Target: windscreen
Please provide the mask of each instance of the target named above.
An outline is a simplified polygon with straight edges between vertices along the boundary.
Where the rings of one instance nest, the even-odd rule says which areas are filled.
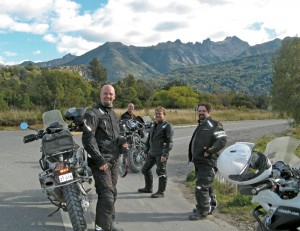
[[[51,124],[55,122],[57,122],[63,125],[64,130],[65,129],[69,126],[68,125],[63,119],[61,112],[59,110],[55,109],[55,110],[48,111],[42,114],[43,122],[43,129],[46,130],[49,126]]]

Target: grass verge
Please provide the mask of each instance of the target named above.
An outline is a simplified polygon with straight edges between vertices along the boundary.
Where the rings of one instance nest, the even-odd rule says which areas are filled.
[[[19,110],[17,109],[5,111],[0,111],[0,130],[16,130],[21,122],[26,121],[31,126],[42,124],[42,118],[43,110],[38,108],[34,110]],[[244,108],[233,108],[229,109],[217,110],[212,111],[212,116],[219,121],[227,121],[250,120],[275,119],[281,118],[277,114],[266,111],[258,110],[252,110]],[[194,109],[167,109],[167,114],[166,119],[174,125],[197,124],[198,116]],[[141,116],[149,115],[152,119],[154,114],[154,109],[144,109],[142,110],[136,110],[134,114]],[[123,109],[116,108],[115,110],[118,116],[119,116],[127,110]],[[63,113],[66,111],[63,108],[61,111]]]

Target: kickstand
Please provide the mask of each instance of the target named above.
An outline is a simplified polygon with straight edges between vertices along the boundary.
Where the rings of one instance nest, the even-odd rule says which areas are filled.
[[[58,207],[55,211],[49,214],[48,217],[50,217],[54,214],[59,211],[60,207]]]

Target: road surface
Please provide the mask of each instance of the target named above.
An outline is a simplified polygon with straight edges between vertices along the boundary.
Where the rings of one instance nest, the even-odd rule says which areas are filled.
[[[138,188],[145,187],[142,173],[130,173],[124,178],[120,178],[118,184],[118,199],[116,203],[116,217],[117,225],[128,231],[167,231],[204,230],[215,231],[213,230],[233,231],[237,229],[226,222],[218,219],[211,215],[207,220],[197,221],[190,221],[187,219],[195,205],[186,199],[179,187],[184,181],[187,173],[193,169],[193,165],[187,163],[187,151],[188,143],[195,128],[194,126],[186,126],[188,127],[175,128],[174,141],[174,147],[172,151],[167,165],[168,177],[167,189],[165,193],[165,198],[154,199],[149,198],[150,194],[141,194],[137,192]],[[47,199],[45,195],[41,191],[38,179],[38,175],[41,171],[38,162],[40,155],[39,151],[40,147],[40,141],[24,144],[22,141],[23,136],[34,133],[28,130],[26,131],[0,131],[0,177],[0,231],[12,230],[17,231],[47,231],[51,230],[59,231],[72,230],[67,213],[63,212],[58,212],[49,218],[48,215],[56,209]],[[267,120],[262,121],[223,122],[226,131],[231,131],[242,130],[256,127],[277,125],[287,123],[283,120]],[[91,206],[89,214],[87,216],[89,230],[93,230],[94,226],[93,221],[95,214],[95,207],[96,195],[93,189],[91,195]],[[154,190],[157,190],[157,178],[154,167],[153,171],[154,175]],[[80,135],[78,135],[74,138],[81,144]]]

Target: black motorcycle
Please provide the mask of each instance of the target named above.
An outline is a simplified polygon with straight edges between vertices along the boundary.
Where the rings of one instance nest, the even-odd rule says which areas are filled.
[[[91,189],[85,189],[84,183],[92,184],[92,176],[90,168],[87,166],[85,150],[74,142],[71,132],[79,130],[78,123],[82,120],[85,109],[70,108],[65,114],[66,119],[71,120],[70,126],[64,121],[59,110],[53,110],[45,112],[42,117],[44,126],[43,130],[38,130],[30,128],[26,122],[21,123],[20,126],[23,130],[28,128],[36,131],[37,133],[24,136],[23,142],[26,143],[41,139],[41,157],[39,161],[40,166],[43,171],[39,175],[40,186],[52,204],[58,207],[49,217],[60,209],[68,213],[74,230],[79,231],[86,230],[87,226],[84,214],[89,208],[89,203],[87,194]]]
[[[126,171],[124,169],[126,165],[129,166],[130,170],[135,173],[136,173],[140,172],[145,160],[144,159],[144,143],[142,139],[147,135],[145,132],[145,125],[141,117],[137,117],[137,119],[135,120],[120,120],[119,124],[121,132],[121,136],[125,137],[129,145],[129,148],[127,154],[120,157],[121,164],[120,173],[122,175],[124,175]]]

